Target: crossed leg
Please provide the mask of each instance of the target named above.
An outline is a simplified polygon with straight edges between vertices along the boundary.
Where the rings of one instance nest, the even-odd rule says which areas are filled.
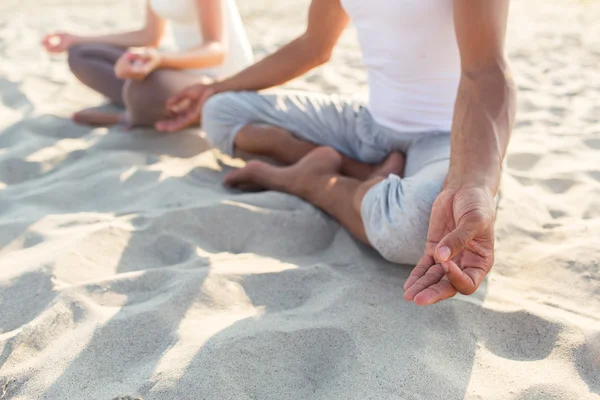
[[[207,140],[226,155],[233,155],[238,150],[265,156],[288,166],[278,167],[259,161],[251,161],[243,168],[226,175],[225,183],[234,187],[258,186],[295,195],[311,203],[333,217],[355,237],[373,247],[387,260],[403,264],[416,264],[422,255],[427,236],[431,207],[441,189],[448,170],[450,147],[450,135],[446,132],[423,133],[419,135],[396,133],[391,144],[388,132],[383,133],[368,111],[358,103],[327,95],[283,93],[265,94],[250,92],[229,92],[212,96],[204,105],[202,122]],[[406,152],[406,165],[403,155],[386,156],[385,149],[399,148]]]
[[[248,124],[239,131],[234,140],[235,148],[244,152],[256,155],[269,157],[281,165],[293,165],[320,146],[300,139],[284,129],[266,124]],[[340,153],[336,152],[341,164],[335,169],[343,175],[360,180],[366,180],[375,176],[386,176],[392,172],[401,176],[405,162],[405,156],[399,152],[392,152],[381,164],[369,164],[360,162]],[[226,177],[225,183],[231,185],[231,179],[236,175],[235,172]],[[248,182],[240,186],[249,187]],[[316,154],[325,154],[324,150]],[[332,158],[330,150],[328,157]],[[256,168],[254,165],[249,168]]]
[[[286,167],[276,167],[264,162],[255,160],[248,162],[246,166],[229,174],[226,178],[225,184],[235,187],[252,185],[295,195],[318,207],[341,223],[348,231],[365,244],[369,244],[363,224],[360,212],[362,200],[368,190],[383,179],[389,173],[395,173],[399,171],[384,171],[384,167],[379,169],[380,175],[374,176],[365,181],[341,175],[341,170],[343,166],[343,157],[334,149],[327,147],[318,147],[311,151],[296,164]],[[391,169],[392,163],[388,162],[385,169]],[[396,164],[396,168],[403,168],[404,164]]]

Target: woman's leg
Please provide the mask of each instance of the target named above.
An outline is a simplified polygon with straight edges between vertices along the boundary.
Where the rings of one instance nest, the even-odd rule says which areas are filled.
[[[113,103],[120,106],[124,105],[122,94],[125,81],[116,77],[114,71],[114,66],[117,61],[125,51],[124,48],[98,43],[93,43],[74,46],[69,51],[68,61],[71,71],[82,83],[105,96]],[[123,121],[123,113],[109,113],[91,109],[86,109],[73,114],[73,120],[79,123],[89,125],[108,126],[117,124]]]
[[[127,110],[126,123],[130,126],[152,126],[158,121],[167,117],[169,112],[166,107],[166,101],[172,96],[190,85],[201,82],[209,83],[212,79],[184,71],[178,70],[161,69],[155,71],[142,81],[136,81],[130,80],[126,82],[123,91],[123,100]]]
[[[115,76],[114,70],[114,66],[116,62],[121,56],[125,52],[124,48],[103,44],[96,44],[92,43],[73,46],[69,51],[68,58],[69,67],[74,75],[85,85],[109,98],[114,103],[118,105],[124,105],[122,95],[123,87],[125,82]]]

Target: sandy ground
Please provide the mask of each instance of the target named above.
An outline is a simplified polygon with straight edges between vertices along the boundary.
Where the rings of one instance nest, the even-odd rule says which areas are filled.
[[[518,121],[507,161],[497,225],[497,262],[493,272],[475,296],[460,297],[429,308],[419,308],[402,300],[402,286],[411,268],[391,265],[353,240],[344,230],[316,209],[293,197],[277,193],[239,194],[222,189],[220,180],[233,164],[210,150],[195,131],[166,136],[150,131],[126,132],[75,126],[68,118],[72,112],[102,101],[68,74],[63,56],[46,56],[37,43],[44,32],[56,29],[95,32],[134,26],[142,14],[140,1],[94,0],[2,0],[0,7],[0,399],[108,399],[128,395],[154,399],[454,399],[577,400],[600,399],[600,24],[600,1],[514,0],[511,19],[510,51],[520,91]],[[239,2],[257,56],[273,50],[302,30],[307,0]],[[347,30],[331,64],[288,86],[301,89],[348,93],[365,92],[365,79],[353,30]]]

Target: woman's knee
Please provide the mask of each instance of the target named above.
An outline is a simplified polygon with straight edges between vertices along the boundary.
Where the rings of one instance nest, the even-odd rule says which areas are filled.
[[[132,80],[127,80],[123,87],[123,99],[127,110],[128,122],[134,126],[147,126],[152,125],[159,120],[165,118],[167,113],[166,106],[166,99],[155,79],[151,75],[142,81]]]
[[[67,59],[69,67],[72,73],[76,75],[80,75],[85,68],[85,54],[87,50],[87,46],[84,44],[78,44],[80,45],[75,45],[71,47],[68,51],[68,55]]]

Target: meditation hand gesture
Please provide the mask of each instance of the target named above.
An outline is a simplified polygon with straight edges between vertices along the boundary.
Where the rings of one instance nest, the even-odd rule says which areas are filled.
[[[170,117],[164,120],[157,122],[155,126],[157,130],[165,132],[173,132],[187,127],[193,124],[198,124],[200,121],[202,108],[207,99],[211,96],[216,93],[216,89],[208,81],[205,83],[198,83],[187,88],[170,98],[167,102],[167,107],[170,112]]]
[[[159,52],[153,48],[144,48],[140,49],[132,49],[122,55],[115,65],[115,75],[119,78],[124,79],[143,80],[160,65],[161,59]]]
[[[444,188],[433,205],[429,228],[425,254],[413,270],[404,287],[406,300],[413,301],[419,305],[429,305],[454,296],[458,292],[469,295],[475,292],[492,267],[494,260],[494,236],[495,202],[493,195],[485,189],[474,187],[465,188]]]
[[[77,43],[77,36],[66,33],[57,32],[57,33],[48,34],[42,39],[42,44],[46,50],[50,53],[61,53],[67,51],[71,47]]]

